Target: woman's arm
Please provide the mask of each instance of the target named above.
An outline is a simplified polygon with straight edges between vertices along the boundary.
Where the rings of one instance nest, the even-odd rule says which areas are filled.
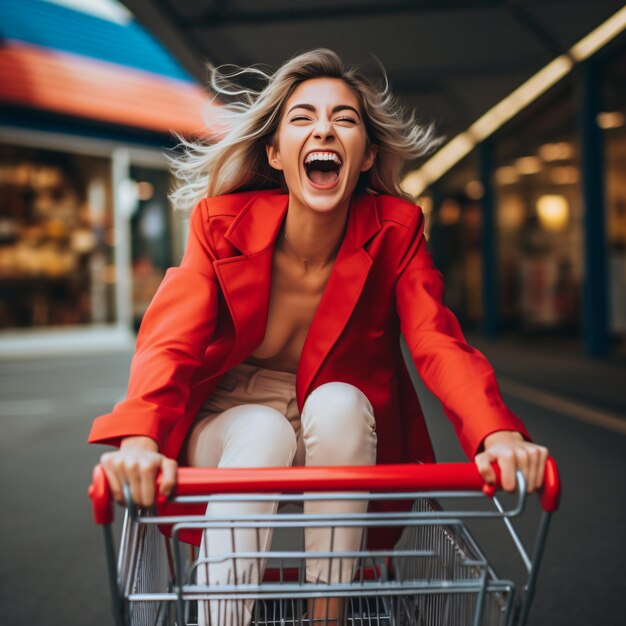
[[[454,315],[443,303],[443,277],[433,264],[424,235],[424,219],[421,210],[417,208],[416,223],[409,230],[406,245],[399,264],[396,286],[396,304],[402,332],[417,369],[427,388],[439,398],[446,414],[452,422],[463,448],[470,459],[475,459],[481,474],[489,483],[495,479],[489,462],[497,461],[502,471],[503,489],[512,490],[515,485],[514,474],[517,467],[525,474],[529,491],[540,487],[547,450],[531,442],[531,438],[522,421],[504,404],[492,367],[482,353],[468,344]]]
[[[162,468],[165,480],[162,492],[167,495],[171,490],[176,471],[176,463],[159,453],[172,429],[183,416],[189,396],[191,378],[201,364],[205,350],[215,330],[219,289],[213,266],[216,257],[212,243],[206,232],[207,219],[205,202],[200,202],[191,213],[188,241],[180,267],[169,268],[142,320],[132,361],[126,398],[115,406],[112,412],[95,419],[88,441],[119,446],[121,450],[104,454],[102,462],[117,501],[123,500],[122,486],[125,481],[130,484],[133,499],[146,507],[153,502],[155,474]]]

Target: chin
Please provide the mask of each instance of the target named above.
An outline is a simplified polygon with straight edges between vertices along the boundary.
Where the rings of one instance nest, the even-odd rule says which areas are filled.
[[[340,205],[343,197],[340,193],[322,195],[314,191],[303,194],[303,200],[306,205],[313,209],[324,211],[330,211]]]
[[[340,182],[336,188],[328,191],[324,191],[313,189],[304,182],[304,188],[301,187],[301,200],[305,205],[314,210],[322,212],[329,212],[335,209],[345,201],[350,199],[354,192],[356,185],[351,188],[347,188]]]

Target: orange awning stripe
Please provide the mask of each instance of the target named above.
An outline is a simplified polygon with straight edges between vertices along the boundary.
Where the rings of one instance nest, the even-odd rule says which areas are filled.
[[[0,98],[2,102],[32,107],[74,116],[168,133],[173,130],[185,135],[198,135],[207,133],[203,110],[210,128],[211,112],[217,105],[211,103],[208,94],[200,87],[191,83],[152,74],[147,72],[77,55],[15,42],[6,42],[0,49]]]

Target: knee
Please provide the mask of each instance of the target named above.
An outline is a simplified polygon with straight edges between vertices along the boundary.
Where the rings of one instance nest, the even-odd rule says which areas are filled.
[[[286,417],[276,410],[270,407],[262,405],[244,405],[236,408],[242,412],[244,418],[237,421],[236,427],[231,430],[225,447],[231,450],[238,450],[244,454],[248,461],[257,466],[269,466],[290,465],[295,454],[297,444],[295,432]],[[240,462],[247,463],[242,455]]]
[[[303,419],[314,417],[317,423],[327,422],[335,428],[340,428],[345,425],[351,428],[366,425],[373,429],[375,425],[372,406],[366,396],[355,386],[340,382],[331,382],[323,385],[315,389],[309,396],[303,408]]]
[[[302,424],[305,443],[324,439],[324,448],[333,449],[343,457],[352,457],[361,450],[369,448],[376,443],[375,420],[372,405],[366,396],[355,386],[340,382],[331,382],[316,388],[310,395],[304,405],[302,415]]]

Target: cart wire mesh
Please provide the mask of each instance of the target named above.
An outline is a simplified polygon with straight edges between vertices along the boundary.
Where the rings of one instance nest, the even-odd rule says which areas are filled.
[[[329,561],[352,556],[357,558],[356,574],[351,583],[306,582],[304,574],[306,558],[313,556],[299,549],[279,552],[225,553],[202,559],[197,552],[176,537],[183,529],[222,525],[224,520],[178,521],[173,539],[165,537],[154,522],[164,520],[141,513],[135,520],[127,515],[123,536],[128,536],[122,572],[129,625],[142,626],[198,623],[197,603],[204,600],[217,606],[218,623],[227,626],[245,626],[246,622],[257,626],[308,625],[314,621],[306,618],[307,597],[345,597],[346,623],[358,626],[429,626],[435,624],[461,626],[474,624],[505,625],[510,623],[514,583],[498,580],[466,528],[459,520],[441,520],[436,516],[443,511],[435,500],[428,498],[415,499],[411,512],[404,521],[398,514],[390,521],[360,519],[368,531],[392,522],[405,524],[400,540],[391,551],[370,551],[362,549],[357,553],[319,553],[314,555]],[[197,583],[196,572],[207,561],[217,562],[229,560],[249,562],[248,568],[240,565],[237,579],[205,589]],[[245,525],[303,528],[310,520],[282,520],[279,512],[273,520],[246,520]],[[266,574],[261,583],[253,583],[251,561],[269,558]],[[319,523],[336,524],[360,521],[341,519],[314,520]],[[245,615],[245,599],[254,601],[251,619]],[[177,613],[181,608],[183,616],[181,621]]]
[[[269,493],[268,486],[246,493],[241,486],[230,491],[228,485],[207,495],[195,488],[180,494],[162,506],[139,510],[128,502],[115,562],[110,518],[104,524],[115,620],[118,626],[322,626],[333,621],[311,612],[312,602],[339,598],[342,613],[333,622],[339,626],[481,626],[521,626],[526,623],[552,511],[557,509],[558,488],[551,507],[544,508],[530,557],[510,520],[523,513],[527,492],[522,474],[518,471],[516,500],[507,510],[493,492],[483,490],[344,490],[346,482],[337,482],[337,491],[315,488],[305,492]],[[529,576],[520,590],[512,580],[498,576],[465,522],[470,519],[478,523],[488,519],[501,519]],[[304,514],[302,506],[309,499],[346,501],[350,499],[385,505],[359,513]],[[273,513],[223,514],[207,514],[207,505],[217,502],[275,502],[279,509]],[[187,542],[190,533],[205,535],[219,529],[231,539],[206,554]],[[327,528],[330,533],[330,545],[316,551],[303,549],[303,535],[310,528]],[[339,550],[334,545],[335,534],[343,528],[358,528],[362,533],[358,550]],[[370,548],[368,538],[392,529],[400,539],[390,548]],[[312,559],[328,565],[328,576],[314,580],[307,576],[307,562]],[[275,541],[270,551],[260,549],[259,533],[270,528],[276,538],[287,532],[288,540]],[[228,577],[217,580],[198,576],[204,568],[227,563]],[[256,533],[256,549],[236,549],[241,532]],[[339,576],[329,574],[338,568]]]

